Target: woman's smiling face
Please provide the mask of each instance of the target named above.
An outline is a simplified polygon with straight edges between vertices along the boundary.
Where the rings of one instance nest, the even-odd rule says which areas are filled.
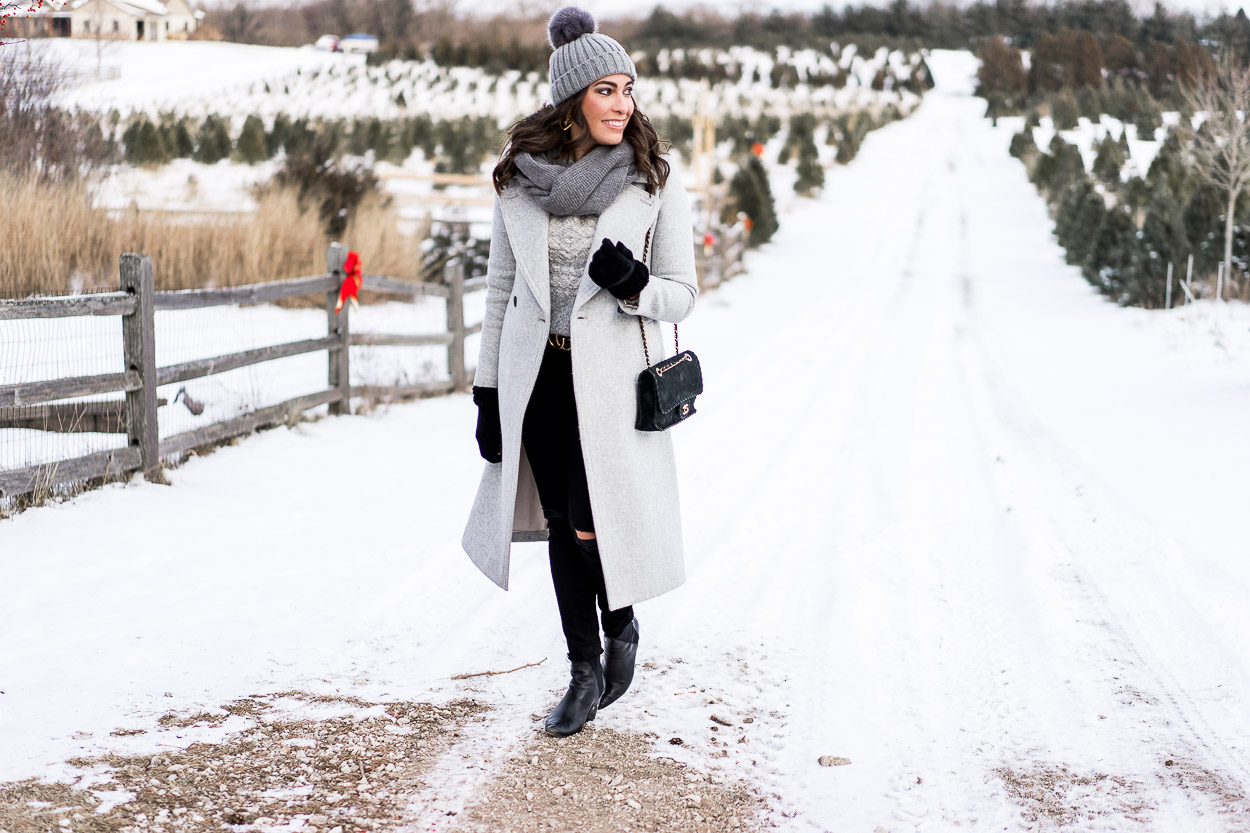
[[[633,80],[626,74],[614,74],[598,80],[589,86],[582,103],[582,112],[592,137],[598,144],[617,145],[623,140],[625,127],[634,111],[633,90]]]

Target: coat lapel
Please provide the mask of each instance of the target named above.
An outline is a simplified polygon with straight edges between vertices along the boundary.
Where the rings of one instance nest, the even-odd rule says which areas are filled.
[[[518,188],[505,190],[505,197],[500,204],[517,267],[545,315],[550,315],[550,281],[548,247],[548,227],[549,215],[528,195]]]
[[[508,189],[501,203],[501,208],[518,268],[544,313],[550,316],[550,273],[548,239],[549,215],[534,199],[520,189]],[[659,208],[659,197],[648,193],[643,187],[631,184],[625,188],[605,211],[599,216],[574,306],[575,311],[600,290],[585,270],[604,237],[622,241],[640,259],[646,233],[654,221]]]
[[[621,241],[631,250],[636,258],[641,258],[646,232],[654,221],[659,205],[659,197],[648,193],[644,187],[630,184],[599,217],[586,261],[578,294],[573,307],[574,312],[601,289],[589,276],[587,270],[590,258],[599,247],[605,236],[614,242]]]

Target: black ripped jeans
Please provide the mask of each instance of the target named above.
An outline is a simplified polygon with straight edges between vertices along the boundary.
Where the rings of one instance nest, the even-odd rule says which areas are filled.
[[[578,541],[574,531],[595,532],[578,426],[570,352],[548,345],[523,421],[522,440],[532,470],[549,531],[549,554],[552,579],[571,661],[595,660],[602,652],[596,603],[601,612],[603,632],[611,637],[619,636],[633,619],[632,606],[613,611],[608,609],[603,573],[596,540]]]

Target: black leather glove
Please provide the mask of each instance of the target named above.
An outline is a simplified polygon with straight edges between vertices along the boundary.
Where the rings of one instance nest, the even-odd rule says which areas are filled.
[[[600,247],[591,258],[588,270],[590,277],[601,287],[605,289],[617,299],[623,300],[636,296],[649,281],[649,271],[646,265],[634,259],[631,251],[620,242],[613,244],[608,238],[604,238]]]
[[[472,391],[474,403],[478,406],[478,417],[475,436],[479,447],[479,452],[483,459],[490,463],[502,463],[502,449],[501,426],[497,388],[473,387]]]

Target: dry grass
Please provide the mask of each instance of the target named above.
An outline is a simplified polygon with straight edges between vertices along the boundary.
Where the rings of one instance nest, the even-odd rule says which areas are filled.
[[[271,188],[261,196],[255,214],[222,215],[207,221],[187,222],[187,218],[156,212],[125,212],[120,218],[92,207],[90,190],[84,183],[54,184],[0,172],[0,204],[21,208],[4,212],[6,245],[0,248],[0,298],[114,290],[118,283],[118,259],[122,252],[140,252],[153,257],[157,289],[180,289],[231,286],[322,273],[328,242],[315,207],[301,206],[292,190]],[[368,272],[415,279],[419,276],[420,240],[397,231],[393,210],[378,197],[369,197],[357,208],[343,240],[360,254]]]

